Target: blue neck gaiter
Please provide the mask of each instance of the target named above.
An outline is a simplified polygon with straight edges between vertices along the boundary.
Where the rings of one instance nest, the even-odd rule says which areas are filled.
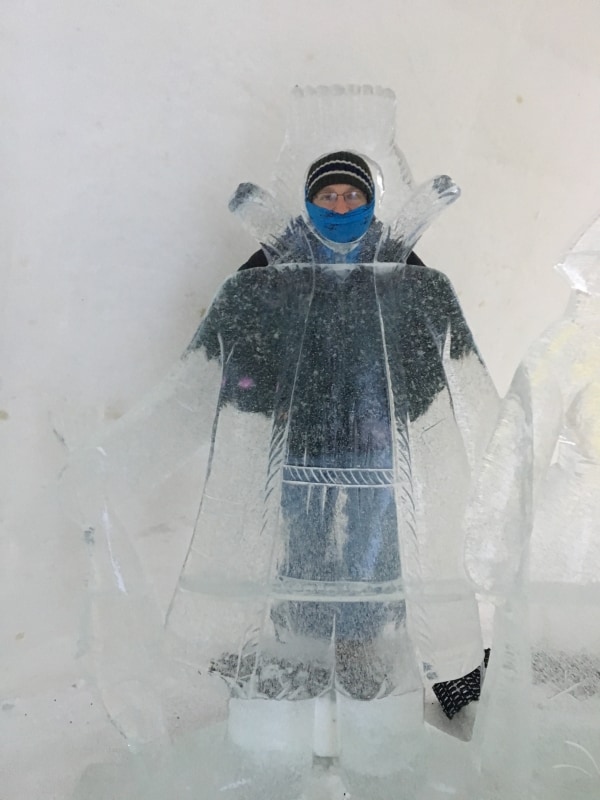
[[[368,204],[357,208],[344,214],[340,214],[316,205],[306,199],[306,206],[308,214],[315,228],[324,238],[337,243],[348,243],[359,239],[368,229],[374,215],[374,199]]]

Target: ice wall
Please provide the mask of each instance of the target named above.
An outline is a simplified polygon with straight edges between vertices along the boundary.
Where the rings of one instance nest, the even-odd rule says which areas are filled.
[[[419,255],[451,276],[480,347],[501,389],[506,385],[526,345],[562,308],[567,289],[547,271],[580,223],[596,211],[600,169],[597,153],[600,14],[593,0],[541,9],[537,2],[458,3],[379,0],[368,5],[351,0],[340,10],[313,0],[288,7],[272,0],[221,3],[67,2],[28,0],[3,7],[0,94],[3,108],[0,218],[2,329],[0,427],[2,438],[1,634],[3,643],[1,736],[7,747],[0,758],[5,797],[64,795],[91,752],[119,745],[83,684],[77,639],[84,607],[86,562],[82,532],[65,526],[50,488],[66,451],[100,423],[108,425],[163,375],[190,338],[217,285],[254,247],[225,209],[231,191],[244,178],[264,184],[281,140],[289,88],[296,83],[368,82],[392,86],[399,97],[398,137],[417,177],[448,170],[463,187],[463,201],[424,239]],[[182,548],[191,507],[186,505],[192,474],[172,484],[168,498],[149,499],[138,533],[147,566],[167,585]]]

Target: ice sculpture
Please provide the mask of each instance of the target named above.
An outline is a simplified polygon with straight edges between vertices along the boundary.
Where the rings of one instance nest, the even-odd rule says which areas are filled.
[[[494,422],[497,398],[447,277],[431,268],[405,263],[422,231],[459,192],[446,175],[415,188],[403,157],[395,145],[395,101],[392,91],[367,87],[322,87],[295,91],[288,130],[271,191],[242,183],[229,206],[260,241],[270,266],[238,272],[219,291],[176,371],[141,407],[118,422],[99,447],[79,459],[81,505],[93,512],[100,472],[105,496],[117,506],[142,485],[163,480],[203,443],[210,442],[210,457],[195,530],[165,621],[170,652],[194,666],[229,700],[226,743],[202,779],[204,796],[293,797],[312,792],[314,757],[332,760],[345,789],[361,797],[442,796],[447,789],[435,787],[434,752],[447,752],[439,762],[455,792],[463,779],[452,744],[441,743],[423,724],[423,688],[444,685],[478,670],[483,654],[477,606],[462,566],[464,509],[471,476]],[[328,154],[339,152],[365,172],[373,215],[361,237],[335,242],[313,223],[304,192],[307,168]]]
[[[477,726],[486,778],[481,797],[565,798],[597,798],[600,792],[600,632],[597,621],[600,610],[600,302],[600,223],[598,219],[559,265],[573,289],[565,316],[542,336],[520,365],[507,396],[478,481],[470,509],[467,560],[470,573],[478,585],[495,597],[499,605],[492,658]]]

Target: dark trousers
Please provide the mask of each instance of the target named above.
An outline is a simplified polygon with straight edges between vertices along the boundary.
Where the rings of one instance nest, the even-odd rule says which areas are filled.
[[[275,624],[300,635],[329,640],[334,632],[337,640],[367,641],[374,638],[387,621],[398,621],[398,615],[403,616],[403,604],[371,601],[360,602],[360,589],[347,584],[396,580],[400,575],[400,560],[397,536],[396,511],[392,486],[383,484],[357,486],[284,481],[282,492],[282,515],[286,539],[285,558],[278,571],[281,576],[310,581],[340,582],[340,596],[323,601],[287,601],[278,605],[274,612]]]

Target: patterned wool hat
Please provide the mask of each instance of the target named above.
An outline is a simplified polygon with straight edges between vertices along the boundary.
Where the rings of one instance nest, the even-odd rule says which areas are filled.
[[[306,184],[306,197],[310,202],[318,192],[326,186],[333,184],[348,184],[361,190],[367,195],[367,203],[372,202],[374,195],[374,182],[369,168],[365,160],[356,154],[346,151],[338,151],[324,156],[313,163],[309,169]]]

